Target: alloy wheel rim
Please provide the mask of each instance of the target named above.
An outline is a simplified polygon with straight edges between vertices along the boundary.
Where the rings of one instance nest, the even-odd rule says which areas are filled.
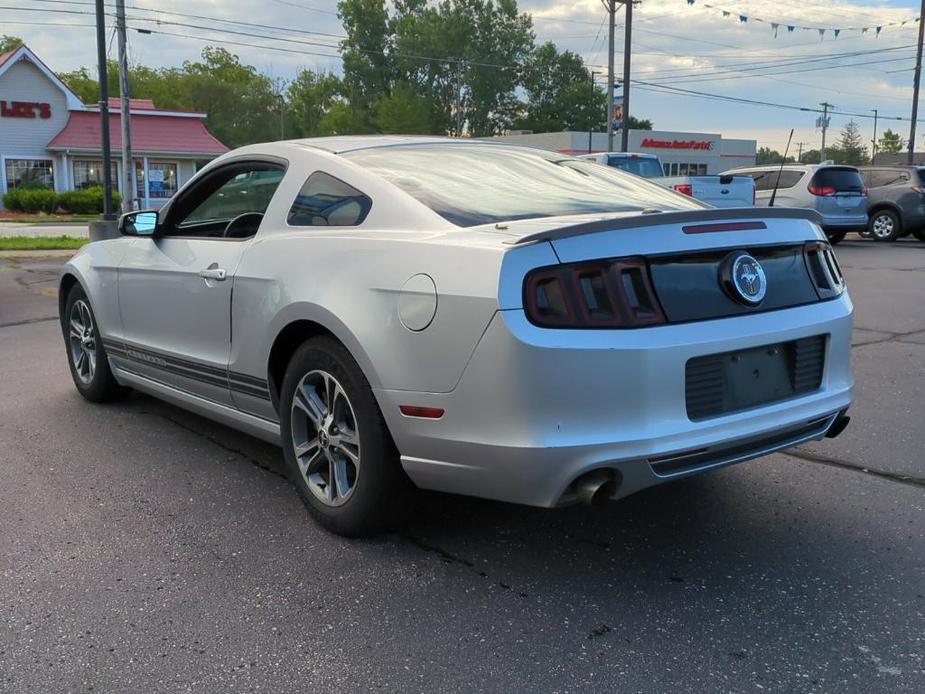
[[[887,215],[880,215],[875,218],[872,227],[873,233],[879,238],[884,238],[889,236],[893,231],[893,219]]]
[[[72,306],[69,317],[69,345],[72,364],[81,383],[88,384],[94,379],[97,361],[97,353],[94,327],[91,313],[88,305],[83,299],[78,299]]]
[[[293,394],[291,410],[291,435],[293,450],[302,477],[312,494],[325,505],[335,507],[346,503],[354,492],[361,468],[360,441],[356,418],[352,405],[344,389],[334,376],[324,370],[312,370],[302,377]]]

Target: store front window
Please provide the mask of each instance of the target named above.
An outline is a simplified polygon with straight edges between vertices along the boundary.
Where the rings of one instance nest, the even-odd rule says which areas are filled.
[[[165,199],[171,197],[177,190],[177,164],[173,162],[148,161],[148,174],[149,178],[148,189],[148,198],[153,199]],[[145,193],[144,167],[142,162],[136,160],[136,176],[137,194],[139,198],[144,199]]]
[[[9,191],[19,188],[45,188],[54,189],[54,162],[49,159],[6,159],[5,164],[6,186]]]
[[[103,168],[102,160],[74,160],[73,165],[73,174],[74,188],[79,190],[104,185],[102,168]],[[119,181],[116,162],[111,162],[111,169],[112,183],[114,187],[118,187]]]

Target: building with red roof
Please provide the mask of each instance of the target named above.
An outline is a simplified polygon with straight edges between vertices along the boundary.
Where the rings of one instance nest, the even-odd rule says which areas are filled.
[[[98,105],[85,105],[26,45],[0,55],[0,194],[21,186],[44,186],[59,191],[102,185],[102,129]],[[137,207],[159,207],[207,161],[227,151],[227,147],[207,130],[205,113],[158,109],[151,99],[129,99],[129,109]],[[125,196],[120,153],[121,145],[121,119],[119,98],[109,99],[113,182]]]

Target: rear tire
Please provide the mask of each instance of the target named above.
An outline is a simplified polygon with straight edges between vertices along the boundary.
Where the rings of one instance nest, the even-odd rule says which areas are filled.
[[[892,210],[888,209],[880,209],[873,212],[870,217],[868,224],[868,230],[872,239],[878,242],[892,242],[900,235],[902,226],[901,221],[898,214]]]
[[[130,389],[118,383],[112,373],[96,319],[87,297],[81,286],[75,284],[69,292],[62,317],[62,326],[68,358],[68,363],[75,386],[80,394],[89,401],[98,403],[119,400],[126,396]]]
[[[306,507],[315,520],[332,533],[350,537],[371,535],[392,529],[406,521],[412,511],[415,488],[402,469],[399,456],[367,380],[348,351],[330,336],[309,339],[296,351],[288,365],[281,389],[280,406],[281,437],[287,470]]]
[[[833,246],[839,243],[844,239],[848,232],[845,230],[825,230],[826,237]]]

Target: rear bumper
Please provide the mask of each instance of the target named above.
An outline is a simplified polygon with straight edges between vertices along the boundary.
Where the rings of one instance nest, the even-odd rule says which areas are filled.
[[[868,221],[868,214],[858,214],[841,216],[823,215],[821,227],[827,230],[849,230],[862,229],[866,228]]]
[[[791,309],[718,320],[629,331],[575,331],[539,329],[529,323],[521,310],[500,311],[493,319],[453,392],[444,394],[376,391],[408,475],[421,487],[539,506],[553,506],[568,500],[569,487],[576,478],[597,467],[612,470],[620,480],[613,497],[618,498],[663,481],[742,460],[810,438],[820,438],[851,401],[853,383],[849,367],[852,306],[847,294],[835,300]],[[685,365],[689,358],[819,335],[827,335],[826,364],[821,387],[811,394],[697,422],[688,419],[685,401]],[[397,410],[401,403],[443,408],[445,415],[437,421],[403,417]],[[700,457],[668,469],[659,462],[687,455]]]

